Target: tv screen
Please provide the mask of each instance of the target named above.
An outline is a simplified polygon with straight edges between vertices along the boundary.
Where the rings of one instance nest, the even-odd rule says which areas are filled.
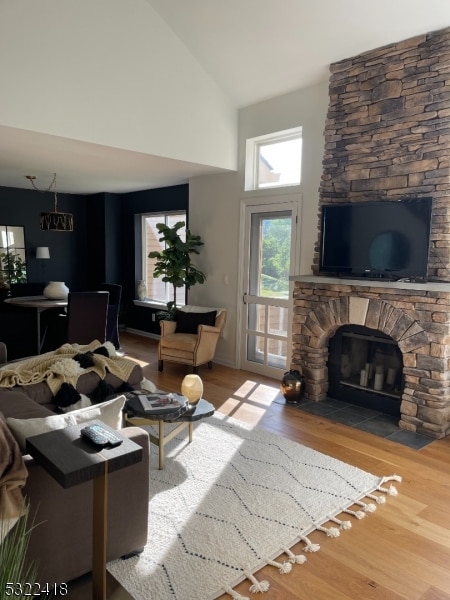
[[[417,198],[398,201],[375,201],[326,205],[322,206],[320,261],[319,271],[340,274],[349,274],[360,277],[387,278],[391,279],[410,278],[424,279],[427,275],[432,206],[432,198]]]

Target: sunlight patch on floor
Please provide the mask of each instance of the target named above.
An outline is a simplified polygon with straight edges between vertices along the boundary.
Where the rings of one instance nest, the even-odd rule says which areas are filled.
[[[245,422],[255,424],[261,420],[267,409],[272,403],[279,393],[279,389],[250,380],[246,380],[220,407],[220,412],[229,416],[232,416]]]
[[[135,357],[126,356],[126,358],[135,362],[141,366],[142,368],[146,367],[150,365],[150,362],[141,360]]]
[[[249,400],[263,404],[267,406],[271,404],[279,394],[280,392],[279,388],[275,388],[264,384],[259,384],[254,390],[248,397]]]
[[[258,383],[254,381],[248,380],[246,380],[232,395],[240,398],[244,398],[251,394],[258,386]]]

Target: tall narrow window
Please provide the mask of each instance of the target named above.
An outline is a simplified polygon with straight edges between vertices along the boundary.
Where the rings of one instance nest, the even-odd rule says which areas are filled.
[[[182,221],[186,222],[186,212],[181,212],[158,213],[142,215],[142,262],[143,268],[142,277],[147,283],[147,300],[162,304],[173,301],[173,286],[161,280],[163,278],[154,278],[153,275],[156,259],[149,258],[148,255],[151,251],[160,251],[164,249],[164,242],[159,241],[160,235],[156,226],[159,223],[163,223],[172,228],[177,222]],[[185,292],[185,288],[177,288],[177,302],[184,297]],[[177,231],[182,239],[185,234],[185,227]]]
[[[247,140],[246,151],[245,184],[245,190],[252,190],[300,185],[301,179],[302,135],[302,127],[288,130]]]

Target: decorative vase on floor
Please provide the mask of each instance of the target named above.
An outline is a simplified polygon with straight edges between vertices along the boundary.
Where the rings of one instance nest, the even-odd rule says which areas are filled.
[[[146,300],[147,296],[147,285],[145,281],[141,279],[138,283],[137,288],[137,295],[139,300]]]
[[[304,391],[304,376],[297,370],[290,370],[287,372],[285,372],[280,385],[281,391],[287,403],[295,404],[299,403],[303,395]]]
[[[46,298],[54,300],[66,300],[68,296],[69,292],[69,288],[65,284],[64,282],[56,281],[50,281],[44,289],[43,294]]]

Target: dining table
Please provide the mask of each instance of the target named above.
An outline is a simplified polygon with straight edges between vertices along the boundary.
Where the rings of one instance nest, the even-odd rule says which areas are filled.
[[[41,294],[36,296],[31,296],[11,297],[4,300],[5,303],[15,306],[25,308],[33,308],[36,312],[36,336],[37,354],[41,353],[44,340],[41,336],[41,312],[51,309],[63,309],[67,307],[68,303],[68,299],[50,299]]]

